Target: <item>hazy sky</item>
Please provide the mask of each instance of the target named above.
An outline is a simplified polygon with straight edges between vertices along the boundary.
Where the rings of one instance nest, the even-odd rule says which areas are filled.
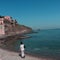
[[[0,0],[0,15],[4,15],[4,16],[8,15],[13,17],[13,18],[17,19],[17,21],[21,24],[25,24],[23,25],[29,26],[35,28],[39,28],[43,29],[50,28],[60,28],[60,0]]]

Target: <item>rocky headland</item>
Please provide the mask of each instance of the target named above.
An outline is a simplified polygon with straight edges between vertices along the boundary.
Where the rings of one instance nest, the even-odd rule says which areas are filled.
[[[7,16],[0,16],[0,43],[7,43],[7,44],[15,41],[19,39],[29,38],[31,36],[27,36],[24,34],[27,34],[32,33],[32,28],[29,27],[24,25],[19,24],[16,19],[11,18],[13,17]]]

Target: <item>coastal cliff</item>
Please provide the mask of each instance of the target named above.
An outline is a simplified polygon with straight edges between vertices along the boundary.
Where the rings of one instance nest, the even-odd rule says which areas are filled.
[[[0,43],[3,43],[10,44],[10,42],[13,42],[19,39],[29,38],[31,36],[25,36],[25,34],[33,33],[32,32],[32,28],[29,27],[24,25],[19,24],[16,19],[15,20],[11,18],[13,17],[8,16],[0,16]]]
[[[32,28],[28,27],[28,26],[16,24],[15,30],[17,34],[18,31],[20,34],[27,34],[32,32]]]
[[[20,34],[31,33],[32,32],[32,28],[28,27],[24,25],[19,24],[16,19],[11,18],[13,17],[7,16],[0,16],[0,35],[7,35]]]

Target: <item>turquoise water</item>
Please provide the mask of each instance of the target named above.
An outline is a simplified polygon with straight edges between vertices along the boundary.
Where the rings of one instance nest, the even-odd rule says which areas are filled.
[[[26,39],[24,39],[22,40],[26,47],[26,52],[28,52],[32,54],[36,54],[40,56],[45,56],[58,57],[60,56],[60,29],[53,29],[49,30],[42,30],[37,33],[32,34],[28,34],[33,37]],[[19,48],[19,47],[21,40],[17,40],[16,45],[15,43],[15,48],[18,52]]]

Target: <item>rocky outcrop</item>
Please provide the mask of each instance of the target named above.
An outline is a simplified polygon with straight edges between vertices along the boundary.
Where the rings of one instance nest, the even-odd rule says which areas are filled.
[[[31,33],[32,32],[32,28],[22,25],[17,24],[16,27],[16,32],[20,31],[19,32],[19,33],[24,34]]]

